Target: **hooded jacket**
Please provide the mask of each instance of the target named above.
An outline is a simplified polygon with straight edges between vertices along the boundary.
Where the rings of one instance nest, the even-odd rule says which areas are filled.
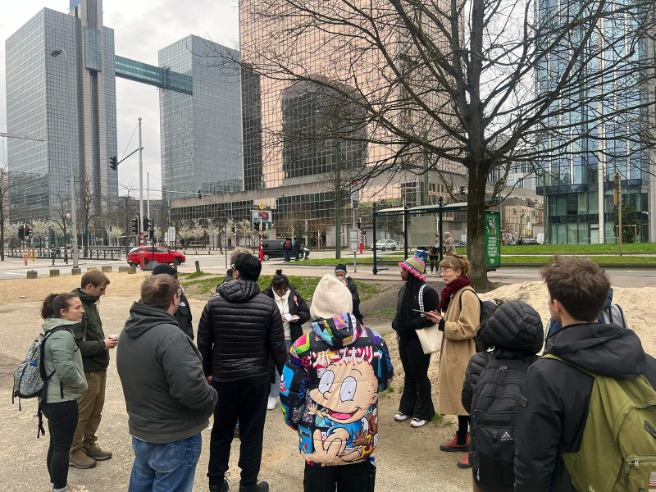
[[[472,399],[478,379],[492,356],[499,360],[519,360],[531,363],[538,359],[536,353],[542,349],[544,339],[542,322],[538,313],[528,305],[519,301],[509,301],[498,307],[480,328],[478,334],[486,346],[494,348],[491,352],[480,352],[472,356],[466,370],[462,394],[462,404],[467,412],[471,413]]]
[[[120,336],[120,342],[117,346],[117,368],[122,384],[129,420],[129,433],[135,437],[150,443],[168,443],[188,438],[197,434],[206,428],[217,401],[217,394],[204,377],[200,354],[191,341],[180,329],[173,316],[163,309],[135,302],[130,309],[130,315]]]
[[[522,392],[523,402],[518,408],[516,424],[515,491],[575,491],[562,459],[562,453],[578,452],[587,414],[593,378],[575,367],[557,360],[541,358],[528,369]],[[632,379],[644,373],[649,379],[651,373],[645,371],[647,359],[638,337],[634,332],[615,325],[593,324],[570,324],[551,337],[552,344],[549,353],[593,373],[620,379]],[[656,379],[648,381],[654,386]]]
[[[248,280],[238,279],[219,285],[217,293],[208,302],[203,311],[199,322],[197,344],[203,359],[203,368],[206,376],[212,376],[213,381],[228,382],[247,378],[260,377],[269,378],[268,361],[270,356],[276,365],[278,372],[282,371],[286,356],[283,327],[279,310],[274,301],[261,292],[256,282]]]
[[[346,313],[327,319],[319,319],[312,323],[312,331],[297,339],[291,350],[281,378],[280,389],[281,406],[286,423],[299,432],[299,448],[302,456],[310,465],[329,466],[353,464],[370,460],[377,441],[378,394],[387,388],[393,376],[393,368],[387,347],[382,337],[373,330],[362,326],[353,315]]]
[[[99,297],[86,294],[81,288],[77,288],[72,292],[79,297],[83,305],[84,311],[82,322],[77,325],[74,332],[77,342],[81,352],[85,372],[96,372],[106,370],[109,364],[109,352],[105,345],[105,336],[102,325],[97,306]]]
[[[81,354],[76,342],[72,331],[75,326],[79,325],[79,321],[71,321],[59,318],[49,318],[43,321],[44,334],[62,325],[68,328],[54,332],[46,339],[44,353],[44,368],[47,375],[53,374],[47,383],[46,403],[50,404],[74,400],[86,391],[88,387],[84,372]]]

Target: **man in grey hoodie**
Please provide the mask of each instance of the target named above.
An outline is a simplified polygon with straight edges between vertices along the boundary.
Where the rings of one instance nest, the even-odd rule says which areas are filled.
[[[129,419],[128,423],[135,457],[129,485],[129,491],[164,490],[191,491],[202,444],[201,431],[208,426],[210,416],[217,402],[217,394],[204,377],[200,354],[191,341],[180,329],[173,315],[179,306],[181,291],[178,279],[169,275],[153,275],[144,281],[141,288],[141,300],[134,303],[130,310],[130,315],[120,336],[117,352],[117,368],[122,384]]]

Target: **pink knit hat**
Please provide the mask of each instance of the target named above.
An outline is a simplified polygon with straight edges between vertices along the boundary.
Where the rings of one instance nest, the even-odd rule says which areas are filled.
[[[425,262],[420,258],[416,256],[413,256],[402,262],[398,263],[399,267],[405,270],[420,280],[425,281],[427,277],[423,273],[425,270]]]

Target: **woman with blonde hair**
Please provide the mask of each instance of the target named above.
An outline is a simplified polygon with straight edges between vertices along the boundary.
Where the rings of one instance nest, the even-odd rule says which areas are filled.
[[[441,414],[458,416],[458,428],[456,434],[451,440],[440,445],[440,450],[448,452],[468,452],[469,444],[469,415],[462,405],[461,394],[468,362],[476,352],[474,339],[480,318],[480,302],[471,284],[471,280],[467,275],[471,264],[465,256],[451,255],[446,257],[439,263],[441,276],[446,285],[440,295],[440,303],[438,309],[429,313],[427,317],[433,322],[439,325],[439,329],[444,332],[444,336],[441,351],[439,370],[440,391],[439,396],[439,409]],[[467,453],[458,463],[458,467],[467,468],[471,467]]]

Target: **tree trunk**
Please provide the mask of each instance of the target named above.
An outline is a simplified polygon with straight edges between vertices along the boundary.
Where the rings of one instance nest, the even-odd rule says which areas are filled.
[[[478,291],[484,292],[490,289],[485,262],[485,226],[484,222],[486,206],[486,196],[485,189],[487,180],[486,178],[487,174],[483,172],[470,172],[468,184],[467,232],[467,255],[471,264],[469,275],[472,280],[473,286]]]

